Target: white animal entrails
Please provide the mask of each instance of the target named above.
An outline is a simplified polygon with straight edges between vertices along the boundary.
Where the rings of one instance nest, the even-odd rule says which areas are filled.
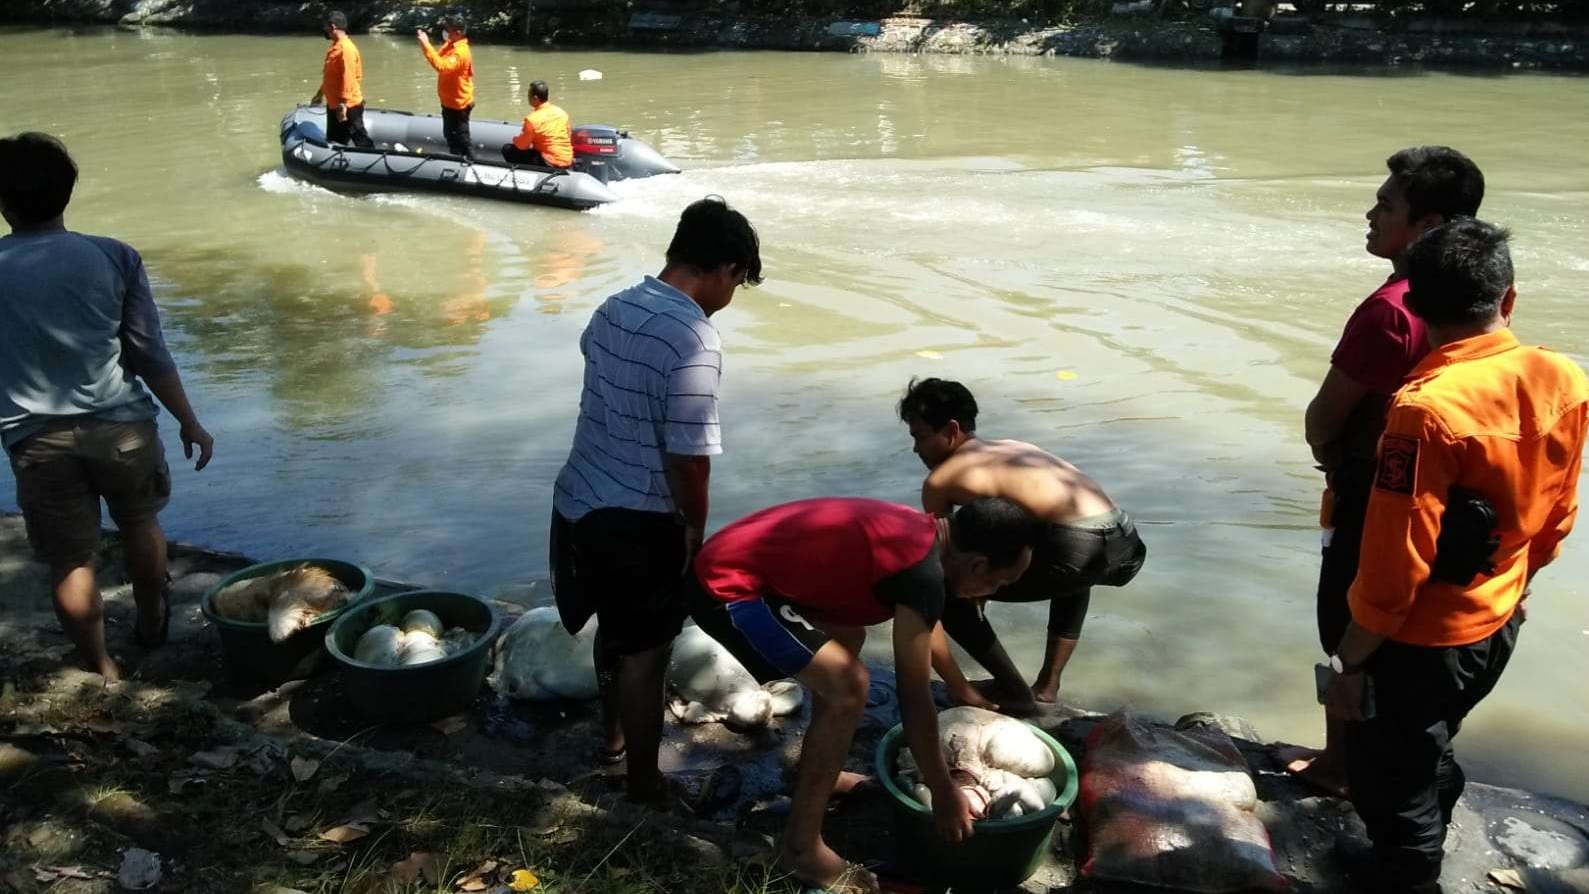
[[[675,640],[666,676],[670,711],[683,723],[723,722],[742,732],[765,727],[772,718],[796,713],[803,702],[803,689],[793,681],[777,681],[763,688],[722,646],[698,628],[689,625]],[[592,654],[596,623],[593,619],[576,635],[570,635],[561,623],[556,608],[542,607],[527,612],[504,634],[496,656],[496,689],[508,698],[532,700],[567,699],[590,700],[599,694]]]

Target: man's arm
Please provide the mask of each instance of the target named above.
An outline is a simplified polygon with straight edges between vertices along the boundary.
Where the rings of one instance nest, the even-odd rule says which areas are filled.
[[[666,453],[665,458],[665,469],[670,490],[677,510],[685,525],[687,561],[692,560],[701,545],[709,512],[709,499],[710,457],[705,455],[685,455]]]
[[[142,261],[128,248],[133,266],[127,274],[119,336],[128,368],[144,381],[154,395],[179,423],[185,456],[191,459],[195,445],[201,451],[195,470],[203,469],[211,459],[214,440],[199,422],[188,399],[175,363],[165,346],[157,309]]]
[[[932,629],[919,611],[910,606],[900,605],[896,607],[893,625],[893,643],[898,681],[897,691],[906,741],[920,769],[923,781],[932,793],[934,820],[940,835],[951,844],[972,835],[972,819],[970,806],[950,776],[940,743],[936,706],[931,695],[930,668]]]
[[[1563,439],[1563,447],[1570,457],[1559,494],[1546,519],[1544,527],[1529,543],[1529,574],[1531,580],[1533,574],[1553,561],[1559,553],[1561,543],[1573,528],[1579,508],[1578,481],[1581,473],[1586,431],[1589,420],[1585,407],[1581,406],[1576,411],[1576,421],[1562,420],[1557,425],[1569,428],[1573,435]]]
[[[527,116],[524,120],[523,128],[519,134],[512,139],[512,145],[523,152],[534,148],[536,132],[532,117]]]
[[[1316,461],[1327,469],[1334,468],[1339,462],[1339,442],[1343,435],[1345,424],[1352,411],[1369,390],[1341,369],[1332,365],[1315,396],[1309,404],[1305,414],[1305,436]]]
[[[934,474],[929,474],[922,484],[921,499],[923,510],[928,514],[940,517],[947,517],[955,506],[947,489],[940,478]]]
[[[1450,489],[1459,467],[1456,445],[1448,443],[1436,422],[1417,406],[1393,406],[1381,441],[1378,464],[1366,516],[1358,574],[1348,595],[1354,625],[1382,638],[1396,635],[1411,610],[1419,589],[1428,581],[1437,551],[1437,543]]]

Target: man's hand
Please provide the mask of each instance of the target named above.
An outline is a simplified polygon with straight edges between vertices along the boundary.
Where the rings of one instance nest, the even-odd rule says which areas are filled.
[[[346,123],[348,119],[347,107],[345,105],[341,106],[338,106],[336,110],[337,117],[339,122]]]
[[[704,541],[704,528],[697,526],[686,525],[683,530],[685,553],[684,566],[681,573],[687,576],[695,557],[699,553]]]
[[[956,844],[974,835],[972,810],[968,800],[960,787],[951,782],[932,792],[934,824],[939,836],[947,843]]]
[[[1329,716],[1345,721],[1351,722],[1364,720],[1363,712],[1367,676],[1360,671],[1335,675],[1329,683],[1326,694],[1326,709]]]
[[[1525,585],[1525,588],[1516,607],[1516,611],[1519,619],[1519,624],[1528,622],[1528,612],[1527,601],[1531,594],[1531,585]]]
[[[185,457],[192,460],[195,446],[199,448],[199,458],[195,465],[195,471],[202,470],[209,463],[213,453],[213,437],[195,420],[181,424],[179,435],[183,445]]]
[[[427,32],[423,29],[417,29],[416,32],[418,39],[422,45],[428,48],[431,44]]]

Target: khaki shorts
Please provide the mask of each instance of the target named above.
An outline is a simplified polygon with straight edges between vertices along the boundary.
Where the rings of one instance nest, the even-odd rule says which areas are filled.
[[[100,498],[104,499],[118,528],[152,519],[169,503],[170,475],[154,421],[125,423],[83,417],[50,423],[45,429],[15,445],[9,455],[17,486],[17,501],[23,513],[29,541],[40,558],[54,565],[80,564],[94,558],[100,539]]]

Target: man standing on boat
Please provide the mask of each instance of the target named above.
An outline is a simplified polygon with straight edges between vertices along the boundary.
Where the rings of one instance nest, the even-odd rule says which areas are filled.
[[[360,148],[373,148],[374,144],[366,132],[363,119],[364,101],[362,90],[362,60],[359,51],[346,33],[347,19],[344,13],[335,10],[326,17],[325,36],[333,43],[325,56],[321,87],[310,101],[311,106],[324,100],[327,113],[327,140],[332,143],[351,144]]]
[[[524,119],[523,131],[501,150],[508,163],[567,169],[573,164],[573,158],[570,119],[566,112],[549,101],[549,88],[544,81],[536,80],[530,86],[527,94],[533,112]]]
[[[593,655],[601,687],[605,740],[597,757],[613,765],[627,758],[627,793],[631,800],[655,804],[669,797],[658,763],[663,711],[663,676],[672,644],[685,616],[681,586],[689,562],[702,543],[707,517],[711,457],[722,452],[718,406],[722,345],[710,317],[730,304],[739,285],[761,282],[758,235],[745,217],[718,197],[696,201],[683,211],[660,273],[609,297],[593,314],[580,340],[585,375],[571,452],[556,480],[550,546],[554,595],[566,630],[577,634],[594,614],[599,621]]]
[[[466,23],[461,15],[448,14],[439,21],[447,37],[446,42],[438,49],[432,47],[428,34],[422,29],[416,32],[425,58],[438,74],[438,94],[442,108],[443,132],[451,154],[472,160],[472,146],[470,138],[470,119],[474,104],[474,71],[470,46],[466,34]]]
[[[132,639],[147,649],[165,643],[169,622],[166,540],[157,516],[170,497],[171,478],[156,424],[156,398],[179,423],[179,438],[189,459],[198,448],[197,470],[210,462],[214,441],[199,422],[163,338],[156,307],[139,253],[120,241],[66,230],[64,217],[79,171],[63,145],[45,134],[27,133],[0,141],[0,214],[12,229],[0,242],[0,280],[7,284],[0,305],[0,436],[10,460],[30,545],[49,566],[55,612],[86,668],[112,682],[120,678],[120,668],[107,649],[103,601],[94,574],[103,499],[120,533],[137,610]]]
[[[1419,235],[1454,219],[1477,214],[1484,194],[1484,178],[1478,167],[1462,153],[1448,147],[1428,146],[1403,149],[1386,160],[1388,173],[1367,213],[1366,251],[1393,264],[1389,278],[1354,309],[1332,354],[1329,370],[1305,413],[1305,437],[1326,479],[1320,521],[1324,534],[1316,598],[1319,641],[1326,655],[1339,643],[1351,618],[1346,597],[1357,574],[1377,449],[1390,400],[1429,349],[1424,323],[1407,307],[1404,253]],[[1327,718],[1325,747],[1322,751],[1286,746],[1276,752],[1287,769],[1320,790],[1338,796],[1346,795],[1343,722]]]
[[[930,378],[911,382],[898,406],[899,417],[907,424],[916,453],[930,471],[922,487],[922,508],[939,518],[980,498],[999,498],[1014,503],[1039,523],[1031,567],[1019,578],[986,597],[991,602],[1048,602],[1049,614],[1044,661],[1031,687],[1004,649],[986,616],[982,600],[948,600],[933,636],[933,665],[956,702],[1016,714],[1034,712],[1038,702],[1056,702],[1063,672],[1077,646],[1094,586],[1122,587],[1131,581],[1144,565],[1147,551],[1130,517],[1113,502],[1102,488],[1069,462],[1022,441],[983,439],[976,434],[977,401],[960,382]],[[994,676],[990,685],[980,692],[967,681],[950,652],[947,638],[952,638]]]

